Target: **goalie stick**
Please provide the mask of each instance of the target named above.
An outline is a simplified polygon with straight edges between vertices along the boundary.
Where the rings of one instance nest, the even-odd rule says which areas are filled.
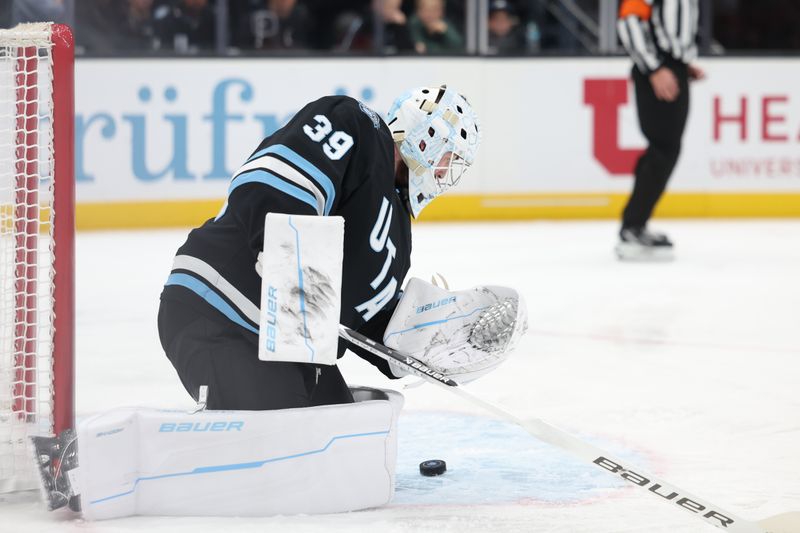
[[[800,533],[800,512],[783,513],[757,521],[749,521],[735,515],[704,499],[690,493],[618,458],[595,446],[579,439],[541,419],[535,418],[523,420],[492,403],[467,392],[456,382],[414,358],[387,347],[345,326],[339,325],[339,336],[351,343],[429,382],[447,390],[505,420],[520,426],[533,436],[573,455],[656,496],[673,507],[679,507],[712,526],[735,533]]]

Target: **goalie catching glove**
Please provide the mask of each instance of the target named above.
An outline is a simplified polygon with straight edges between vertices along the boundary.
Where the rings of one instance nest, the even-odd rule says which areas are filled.
[[[497,286],[481,286],[461,291],[450,291],[416,278],[411,277],[385,331],[384,342],[386,346],[415,358],[437,371],[460,383],[469,382],[493,370],[507,358],[519,338],[527,330],[527,315],[524,301],[519,293],[512,288]],[[392,371],[398,378],[406,374],[392,365]]]

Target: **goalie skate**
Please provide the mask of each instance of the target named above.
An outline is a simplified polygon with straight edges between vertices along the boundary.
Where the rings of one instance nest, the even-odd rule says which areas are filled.
[[[80,512],[80,499],[73,486],[70,477],[69,472],[78,467],[77,438],[74,430],[66,430],[56,437],[43,437],[37,436],[31,437],[34,448],[36,460],[40,476],[41,488],[49,510],[52,511],[66,506],[73,511]]]

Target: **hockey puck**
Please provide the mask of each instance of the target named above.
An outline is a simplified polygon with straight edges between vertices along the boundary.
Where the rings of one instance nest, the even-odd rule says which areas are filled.
[[[441,460],[427,460],[420,463],[419,467],[421,475],[431,477],[440,475],[446,472],[446,465],[445,461]]]

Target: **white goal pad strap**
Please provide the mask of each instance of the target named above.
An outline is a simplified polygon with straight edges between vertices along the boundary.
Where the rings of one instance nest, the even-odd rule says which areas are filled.
[[[386,504],[393,497],[397,447],[397,419],[404,400],[398,392],[354,387],[355,404],[266,411],[205,411],[193,414],[181,412],[139,408],[117,409],[78,423],[78,473],[83,517],[90,520],[105,519],[134,515],[209,516],[265,516],[281,514],[310,514],[352,511]]]
[[[264,250],[260,257],[260,270],[262,278],[259,354],[259,360],[309,363],[335,365],[337,360],[338,330],[340,313],[344,228],[343,217],[290,215],[271,213],[265,219]]]
[[[416,278],[411,277],[385,331],[384,338],[385,345],[415,358],[459,383],[472,381],[494,369],[507,358],[519,338],[527,330],[527,314],[524,301],[515,289],[499,286],[482,286],[460,291],[450,291]],[[400,377],[401,372],[393,367],[393,372]]]

